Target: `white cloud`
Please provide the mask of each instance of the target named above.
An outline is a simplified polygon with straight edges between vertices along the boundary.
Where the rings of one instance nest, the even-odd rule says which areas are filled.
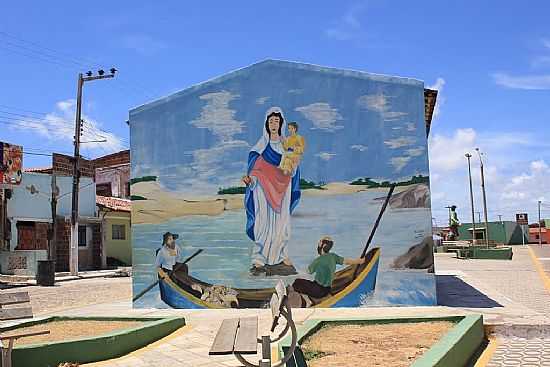
[[[229,108],[229,103],[240,96],[226,91],[220,91],[201,95],[199,99],[206,101],[206,105],[202,109],[200,116],[197,119],[190,121],[190,124],[198,128],[205,128],[209,130],[224,143],[232,140],[234,135],[243,132],[244,122],[235,119],[235,115],[236,111]]]
[[[384,120],[385,121],[394,121],[398,120],[403,117],[409,115],[405,112],[391,111],[391,107],[389,101],[392,97],[379,92],[378,94],[364,95],[360,96],[357,100],[357,104],[362,108],[371,110],[380,113]]]
[[[29,133],[35,133],[51,142],[58,143],[63,142],[72,144],[74,140],[74,125],[76,102],[74,99],[67,99],[56,103],[54,111],[48,114],[44,118],[38,119],[29,119],[13,125],[11,128]],[[82,117],[83,122],[81,141],[81,151],[99,151],[102,153],[110,153],[121,150],[124,148],[120,137],[113,133],[101,130],[101,124],[83,112]]]
[[[271,97],[265,96],[264,97],[260,97],[256,99],[256,104],[262,105],[266,103],[270,98]]]
[[[531,162],[530,166],[532,171],[534,171],[538,172],[548,170],[549,167],[544,160],[539,160]]]
[[[438,134],[432,135],[429,146],[430,160],[430,168],[437,171],[448,171],[456,169],[465,165],[465,159],[464,154],[468,152],[473,152],[475,147],[477,134],[474,129],[468,128],[464,129],[457,129],[454,134],[450,137]]]
[[[409,156],[402,156],[398,157],[394,157],[390,159],[390,163],[394,166],[395,170],[395,172],[400,172],[408,163],[411,159],[411,157]]]
[[[331,159],[336,155],[335,153],[325,152],[319,152],[321,153],[317,153],[316,156],[325,161],[329,161]]]
[[[329,38],[339,41],[346,41],[355,39],[364,33],[359,17],[361,13],[365,10],[365,3],[359,3],[349,8],[338,20],[334,22],[332,26],[326,29],[324,33]]]
[[[496,84],[502,86],[509,88],[515,89],[536,90],[546,90],[550,89],[550,74],[538,75],[525,75],[513,76],[508,74],[502,73],[496,73],[492,75]]]
[[[416,142],[416,139],[411,137],[398,137],[400,138],[391,139],[383,142],[391,149],[395,149],[404,147],[412,145]]]
[[[359,144],[355,144],[357,145],[352,145],[351,144],[350,149],[355,150],[361,151],[362,152],[367,150],[368,148],[367,146]]]
[[[445,98],[443,94],[443,90],[446,83],[445,79],[438,77],[433,85],[428,86],[427,88],[430,89],[437,90],[438,92],[436,103],[433,114],[433,118],[434,120],[439,117],[440,113],[440,108],[445,102]]]
[[[544,132],[530,135],[521,131],[515,132],[478,132],[472,129],[458,129],[449,134],[436,134],[430,137],[429,153],[430,157],[430,170],[432,197],[432,214],[441,223],[447,223],[447,205],[456,204],[459,208],[459,218],[464,222],[470,222],[470,205],[467,161],[463,154],[469,152],[475,155],[471,158],[471,167],[474,195],[475,211],[483,211],[480,181],[480,169],[479,160],[473,149],[477,146],[482,147],[484,164],[489,220],[498,220],[498,214],[502,215],[504,220],[514,220],[515,213],[527,212],[532,222],[537,216],[537,201],[541,198],[550,198],[550,143],[550,136]],[[532,160],[533,154],[540,158]],[[550,212],[542,215],[549,216]]]
[[[336,108],[332,108],[328,103],[321,102],[317,102],[309,105],[298,107],[295,110],[302,113],[305,117],[313,123],[314,127],[311,129],[319,129],[332,132],[344,128],[340,125],[336,125],[336,122],[342,120],[342,117]]]
[[[410,122],[408,123],[406,123],[407,131],[416,131],[416,127],[414,123]]]

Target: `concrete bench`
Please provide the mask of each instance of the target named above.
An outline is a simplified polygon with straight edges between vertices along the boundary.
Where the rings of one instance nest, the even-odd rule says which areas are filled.
[[[30,305],[30,298],[28,292],[15,292],[11,293],[4,293],[0,294],[0,320],[12,320],[33,317],[32,307]],[[18,339],[25,337],[39,335],[49,334],[51,331],[41,331],[26,333],[16,333],[0,335],[0,344],[2,359],[2,367],[11,367],[12,365],[11,358],[14,342]],[[3,308],[3,306],[12,305],[23,305],[28,303],[29,306],[8,308]]]
[[[258,317],[249,317],[226,319],[222,321],[209,352],[210,355],[226,355],[233,354],[244,366],[251,367],[278,367],[283,366],[292,358],[296,348],[297,340],[297,334],[295,325],[292,319],[291,309],[289,305],[285,286],[280,280],[275,287],[275,292],[272,297],[270,303],[272,314],[271,332],[274,332],[278,325],[282,316],[286,321],[286,325],[276,338],[272,339],[269,335],[265,335],[258,339]],[[272,366],[271,355],[271,344],[281,340],[287,333],[290,328],[292,335],[291,346],[284,355],[281,361]],[[258,344],[261,345],[262,356],[258,364],[254,364],[245,359],[243,355],[257,354]]]

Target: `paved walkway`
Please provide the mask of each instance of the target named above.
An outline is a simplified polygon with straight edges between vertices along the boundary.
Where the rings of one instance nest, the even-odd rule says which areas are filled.
[[[519,359],[521,366],[529,366],[528,362],[537,361],[537,366],[545,366],[549,351],[550,331],[550,288],[546,289],[541,273],[550,268],[543,264],[550,255],[545,249],[536,250],[518,246],[514,248],[514,257],[512,261],[487,260],[459,260],[448,254],[436,254],[436,261],[439,307],[372,308],[352,309],[296,309],[293,315],[299,325],[309,318],[328,317],[379,317],[457,315],[472,313],[483,313],[486,324],[490,325],[497,338],[498,346],[489,366],[518,365],[513,362]],[[239,365],[233,356],[221,357],[208,357],[208,351],[217,329],[224,318],[252,315],[260,315],[260,330],[267,330],[271,318],[269,310],[175,310],[131,309],[128,278],[105,280],[105,285],[99,280],[84,280],[66,283],[55,290],[35,287],[29,288],[45,302],[49,302],[54,295],[45,293],[55,291],[55,297],[67,290],[70,300],[78,296],[76,289],[72,290],[72,284],[90,282],[89,287],[84,293],[80,286],[82,296],[98,300],[104,292],[110,292],[114,301],[81,307],[78,303],[71,302],[71,308],[52,313],[70,316],[84,315],[108,316],[147,316],[178,315],[186,318],[188,326],[169,336],[145,348],[118,359],[85,365],[89,366],[138,367],[187,366],[191,367],[208,366],[219,367]],[[541,257],[540,261],[534,263],[534,257]],[[115,282],[109,290],[108,281]]]
[[[491,367],[504,366],[550,366],[550,282],[548,276],[550,272],[550,266],[543,265],[547,257],[550,261],[550,248],[540,248],[517,246],[514,250],[513,261],[504,263],[497,260],[459,260],[451,258],[446,254],[437,256],[437,268],[439,273],[447,273],[454,278],[462,280],[469,289],[440,298],[440,303],[452,303],[471,311],[476,309],[483,313],[487,324],[490,324],[496,338],[497,349],[487,365]]]

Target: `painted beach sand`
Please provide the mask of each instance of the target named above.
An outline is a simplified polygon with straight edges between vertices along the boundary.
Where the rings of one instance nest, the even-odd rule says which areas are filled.
[[[342,306],[435,305],[429,182],[424,116],[423,83],[409,79],[388,77],[278,61],[264,61],[132,110],[130,114],[132,171],[132,232],[135,296],[160,279],[160,283],[134,302],[134,307],[181,308],[224,307],[266,307],[274,283],[281,280],[304,301],[298,306],[335,307]],[[315,287],[326,280],[316,272],[310,274],[312,262],[328,253],[340,255],[334,279],[318,291],[298,288],[296,280],[306,280]],[[396,185],[364,259],[360,257],[392,184]],[[181,262],[198,250],[203,250],[184,267],[171,273],[173,261]],[[176,241],[162,241],[167,233],[178,234]]]

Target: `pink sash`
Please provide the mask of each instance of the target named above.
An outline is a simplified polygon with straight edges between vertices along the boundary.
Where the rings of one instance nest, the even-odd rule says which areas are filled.
[[[256,177],[264,191],[269,204],[278,213],[280,213],[283,199],[286,191],[291,181],[291,177],[283,174],[282,170],[275,166],[268,163],[260,156],[257,159],[252,170],[251,169],[250,176]]]

